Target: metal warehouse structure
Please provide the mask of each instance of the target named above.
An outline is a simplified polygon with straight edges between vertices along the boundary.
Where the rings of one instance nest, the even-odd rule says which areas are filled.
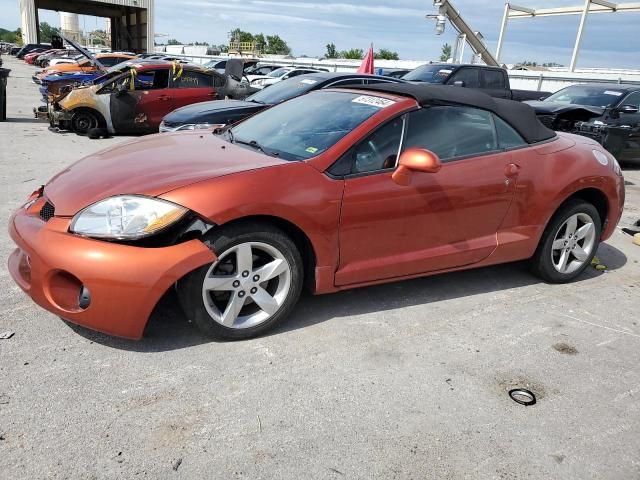
[[[111,25],[111,49],[116,50],[141,52],[154,50],[154,0],[20,0],[20,7],[22,23],[22,32],[25,43],[38,43],[39,31],[38,9],[58,11],[109,18]]]
[[[615,3],[605,0],[585,0],[583,5],[576,6],[536,9],[514,5],[509,2],[505,3],[504,15],[501,26],[495,58],[499,61],[502,49],[505,32],[507,25],[509,19],[516,19],[538,17],[573,15],[580,15],[581,17],[571,60],[570,69],[571,72],[575,71],[578,56],[587,18],[589,14],[598,13],[609,13],[640,12],[640,2],[628,3]]]

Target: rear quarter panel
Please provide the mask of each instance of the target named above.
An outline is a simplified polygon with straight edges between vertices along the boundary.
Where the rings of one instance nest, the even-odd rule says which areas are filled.
[[[515,198],[498,234],[499,244],[504,245],[514,242],[519,243],[526,253],[523,258],[533,255],[546,225],[561,205],[570,197],[581,190],[596,189],[602,192],[607,197],[608,209],[607,225],[601,238],[605,239],[610,236],[619,219],[624,199],[623,179],[614,174],[610,160],[606,166],[597,162],[592,152],[595,149],[605,152],[601,145],[578,136],[569,134],[559,134],[556,140],[529,148],[514,151],[513,161],[521,167],[517,178]]]

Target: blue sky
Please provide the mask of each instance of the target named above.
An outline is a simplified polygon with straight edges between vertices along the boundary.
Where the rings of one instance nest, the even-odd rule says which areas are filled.
[[[156,0],[156,32],[166,33],[182,41],[206,41],[210,43],[227,43],[227,32],[236,27],[257,33],[278,34],[288,42],[296,55],[323,55],[327,42],[333,42],[341,50],[354,47],[367,48],[371,41],[376,48],[387,48],[398,52],[403,59],[429,60],[437,58],[443,42],[454,43],[454,33],[450,25],[443,36],[435,35],[433,21],[424,20],[424,14],[433,13],[432,0],[330,0],[322,1],[300,0]],[[512,20],[507,31],[502,62],[513,63],[524,60],[569,64],[579,20],[578,16]],[[611,67],[640,69],[640,13],[590,15],[588,21],[578,67]],[[495,49],[504,4],[502,0],[455,0],[455,5],[473,28],[482,32],[489,47]],[[0,0],[0,27],[14,29],[19,25],[18,0]],[[541,8],[582,4],[584,0],[517,0],[518,5]],[[103,23],[91,16],[80,20],[88,29],[102,28]],[[57,25],[59,20],[54,12],[40,11],[41,20]],[[464,59],[469,60],[471,50],[467,48]]]

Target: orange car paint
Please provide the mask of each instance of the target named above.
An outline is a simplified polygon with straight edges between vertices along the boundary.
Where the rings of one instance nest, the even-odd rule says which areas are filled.
[[[252,217],[273,218],[301,231],[309,240],[315,259],[315,294],[414,277],[526,259],[533,255],[545,226],[560,204],[576,192],[587,191],[605,198],[609,215],[601,239],[609,239],[621,214],[624,197],[623,178],[615,175],[610,164],[604,166],[595,161],[591,150],[603,148],[584,138],[562,133],[555,140],[522,148],[444,163],[437,173],[413,172],[406,187],[392,181],[392,171],[336,180],[324,172],[355,143],[392,116],[419,108],[415,100],[383,94],[397,103],[380,111],[320,155],[305,162],[286,162],[227,142],[207,132],[164,134],[126,143],[86,158],[59,173],[45,188],[44,194],[56,207],[56,217],[45,224],[38,216],[38,203],[17,212],[10,222],[11,235],[19,247],[9,261],[11,274],[37,303],[70,321],[115,335],[139,339],[153,306],[168,287],[188,272],[216,258],[198,239],[166,248],[143,248],[87,239],[68,233],[71,217],[89,204],[115,194],[132,193],[157,196],[181,205],[217,225]],[[90,286],[94,303],[85,311],[64,309],[52,296],[52,288],[64,292],[66,284],[76,286],[70,278],[55,277],[62,270]],[[26,279],[24,254],[30,257],[30,281]]]

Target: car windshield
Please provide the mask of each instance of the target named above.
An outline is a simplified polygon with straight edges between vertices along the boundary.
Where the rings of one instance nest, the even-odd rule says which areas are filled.
[[[587,106],[608,107],[614,106],[625,93],[613,87],[609,88],[605,87],[582,85],[577,85],[565,88],[546,98],[544,102],[553,102],[567,105],[571,104]]]
[[[452,72],[451,68],[444,67],[441,65],[423,65],[408,73],[402,77],[404,80],[430,83],[435,84],[443,84]]]
[[[228,140],[240,144],[245,144],[272,156],[277,156],[285,160],[295,161],[306,160],[324,152],[363,122],[395,102],[381,97],[348,92],[318,91],[280,104],[248,119],[229,130]]]
[[[309,76],[305,75],[284,80],[273,85],[266,89],[260,90],[245,100],[268,105],[273,105],[306,93],[313,88],[319,81]]]
[[[292,70],[289,68],[279,68],[269,73],[267,76],[271,77],[278,78],[284,75],[290,71]]]

